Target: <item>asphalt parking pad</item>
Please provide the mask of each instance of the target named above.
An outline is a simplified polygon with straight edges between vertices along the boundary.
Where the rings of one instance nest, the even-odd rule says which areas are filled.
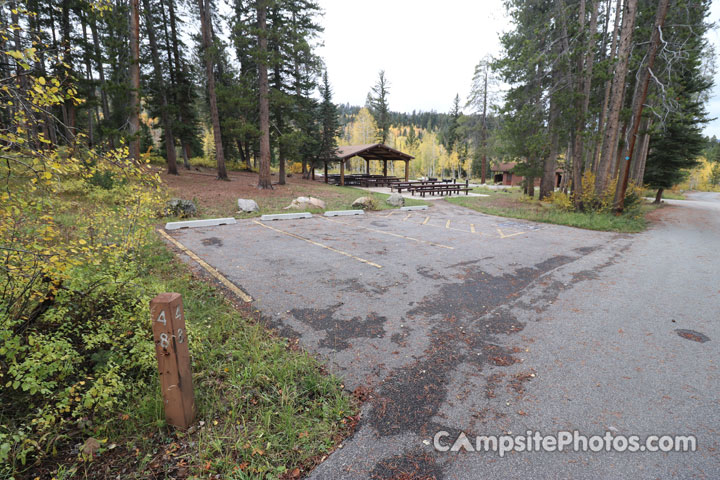
[[[305,348],[323,355],[336,373],[342,376],[349,391],[361,385],[371,391],[357,435],[333,457],[352,462],[360,479],[411,469],[415,465],[441,472],[447,457],[437,457],[433,451],[416,451],[419,440],[440,429],[452,430],[477,425],[478,413],[488,408],[488,391],[496,387],[500,370],[510,386],[514,378],[532,378],[523,370],[519,337],[527,322],[538,320],[559,293],[583,279],[582,272],[611,264],[607,254],[597,255],[610,241],[623,242],[623,236],[519,221],[509,222],[443,203],[425,212],[379,212],[362,216],[265,222],[244,219],[233,225],[173,232],[173,237],[252,296],[269,325],[286,335],[298,337]],[[393,449],[370,455],[360,454],[366,435],[394,445]],[[470,389],[474,400],[458,410],[458,399]],[[324,466],[315,471],[322,478]]]

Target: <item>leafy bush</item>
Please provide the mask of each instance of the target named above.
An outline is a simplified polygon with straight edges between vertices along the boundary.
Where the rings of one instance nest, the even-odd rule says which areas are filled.
[[[551,193],[549,200],[553,205],[561,210],[566,211],[572,211],[574,208],[571,196],[561,191]]]
[[[617,179],[612,180],[606,189],[602,192],[596,191],[595,184],[595,175],[589,171],[583,175],[581,200],[584,211],[588,212],[605,213],[609,213],[613,210]],[[624,205],[625,210],[631,210],[637,207],[641,204],[643,196],[643,189],[631,182],[626,191]],[[556,207],[563,211],[574,211],[575,209],[572,196],[561,192],[553,192],[550,198],[551,203]]]
[[[149,326],[146,316],[147,291],[138,281],[137,251],[147,242],[151,223],[159,202],[153,175],[129,163],[122,165],[123,151],[99,160],[91,172],[77,173],[57,172],[35,189],[29,188],[23,171],[14,167],[2,172],[13,179],[13,188],[0,209],[0,238],[6,269],[0,272],[0,379],[2,386],[0,401],[6,407],[0,415],[0,478],[31,464],[34,458],[63,441],[68,430],[80,428],[96,415],[111,408],[138,382],[142,383],[153,372],[154,354],[151,343],[147,342]],[[109,189],[88,180],[94,178],[114,178],[120,176],[142,176]]]
[[[85,148],[86,139],[78,133],[75,146],[56,147],[41,132],[23,127],[39,120],[27,116],[75,98],[75,89],[54,79],[26,74],[27,86],[20,90],[12,77],[0,80],[0,108],[15,115],[10,119],[13,127],[0,129],[0,174],[4,180],[0,198],[0,382],[0,478],[7,478],[31,466],[36,459],[67,439],[70,431],[82,431],[95,416],[108,410],[152,370],[152,350],[146,339],[149,328],[144,309],[148,291],[138,281],[137,252],[146,244],[161,197],[158,188],[159,178],[146,168],[145,162],[131,162],[126,148],[104,152]],[[21,51],[0,51],[0,61],[34,64],[40,61],[36,47]],[[0,25],[0,34],[9,35],[5,27]],[[22,109],[13,108],[18,102],[26,106]]]

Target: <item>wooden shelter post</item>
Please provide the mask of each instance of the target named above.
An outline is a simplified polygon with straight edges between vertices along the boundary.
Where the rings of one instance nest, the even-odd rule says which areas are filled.
[[[405,160],[405,180],[406,182],[409,181],[409,160]]]
[[[370,175],[370,161],[369,159],[365,159],[366,165],[366,174]]]
[[[383,176],[386,177],[387,177],[387,160],[383,160]]]
[[[340,185],[343,186],[345,185],[345,162],[343,159],[340,163]]]
[[[326,161],[324,161],[324,180],[327,185],[328,182],[328,162]]]

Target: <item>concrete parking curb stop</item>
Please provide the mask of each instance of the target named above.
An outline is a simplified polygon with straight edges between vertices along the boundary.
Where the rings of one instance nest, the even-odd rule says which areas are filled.
[[[339,211],[326,211],[323,216],[329,217],[340,216],[344,216],[363,215],[365,212],[362,210],[343,210]]]
[[[408,211],[423,210],[427,210],[429,206],[425,205],[421,205],[419,206],[405,206],[400,208],[401,211]]]
[[[286,220],[299,219],[310,218],[313,216],[308,212],[303,212],[299,213],[278,214],[262,215],[260,220],[264,221],[279,220]]]
[[[228,218],[224,218],[208,219],[187,221],[173,222],[166,223],[165,228],[167,230],[175,230],[185,228],[191,228],[211,226],[226,225],[235,224],[236,222],[235,218],[230,217]]]

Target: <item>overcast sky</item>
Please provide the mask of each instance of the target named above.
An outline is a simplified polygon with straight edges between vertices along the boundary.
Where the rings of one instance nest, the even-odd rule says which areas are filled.
[[[376,81],[380,69],[384,70],[390,83],[389,107],[394,111],[430,110],[449,111],[455,94],[459,94],[463,103],[468,95],[475,64],[486,54],[497,55],[500,51],[499,35],[510,28],[501,0],[470,1],[466,0],[369,0],[358,2],[338,0],[317,0],[325,11],[323,40],[325,45],[318,51],[325,60],[336,103],[364,104],[367,94]],[[720,117],[720,75],[716,75],[716,84],[708,109],[713,117]],[[711,8],[711,21],[720,23],[720,1],[714,1]],[[720,136],[720,120],[716,120],[706,127],[706,134]],[[709,33],[709,39],[716,47],[716,52],[720,52],[720,33],[717,29]]]

